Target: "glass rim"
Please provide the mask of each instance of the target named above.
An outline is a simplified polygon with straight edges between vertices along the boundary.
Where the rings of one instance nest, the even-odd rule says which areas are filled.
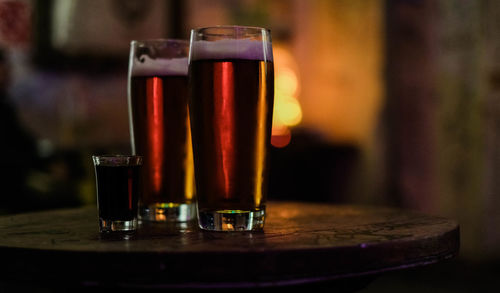
[[[189,41],[190,42],[188,39],[172,38],[152,38],[150,39],[135,39],[130,41],[130,44],[131,46],[142,43],[145,44],[157,44],[170,42],[177,43],[183,43],[187,45],[189,45]]]
[[[139,155],[132,155],[112,154],[105,154],[101,155],[92,155],[92,160],[95,166],[138,166],[142,165],[143,161],[143,156]]]
[[[267,34],[271,34],[271,30],[267,28],[255,26],[233,25],[217,25],[215,26],[211,26],[194,28],[190,31],[193,32],[199,33],[205,30],[216,29],[230,30],[235,31],[233,30],[239,29],[258,32],[262,33],[264,30]],[[227,34],[219,33],[205,33],[206,35],[217,36],[224,36]]]
[[[193,61],[198,60],[229,59],[256,60],[263,61],[273,61],[271,33],[269,29],[253,26],[227,25],[219,25],[193,29],[191,31],[189,59],[189,65]]]

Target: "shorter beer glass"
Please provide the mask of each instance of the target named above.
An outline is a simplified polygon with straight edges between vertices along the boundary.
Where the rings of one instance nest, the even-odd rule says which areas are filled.
[[[185,222],[195,219],[196,215],[194,177],[194,172],[187,97],[188,83],[187,79],[189,44],[188,40],[160,39],[153,40],[132,41],[130,49],[128,88],[129,115],[132,149],[132,153],[143,156],[144,163],[141,175],[143,185],[141,191],[139,211],[139,217],[141,221],[170,222]]]
[[[274,94],[273,58],[270,31],[264,28],[236,26],[218,26],[191,30],[189,69],[189,86],[190,90],[189,103],[193,144],[199,225],[202,229],[220,231],[237,231],[260,230],[264,227],[268,173],[268,166]]]
[[[138,201],[139,189],[139,177],[140,167],[142,163],[142,157],[138,156],[106,155],[102,156],[92,156],[95,170],[97,192],[97,196],[99,220],[99,232],[104,233],[122,232],[129,233],[133,233],[137,228]]]

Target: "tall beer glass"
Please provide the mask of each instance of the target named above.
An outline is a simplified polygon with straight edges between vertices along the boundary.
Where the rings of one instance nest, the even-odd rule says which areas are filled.
[[[133,154],[143,156],[142,185],[139,201],[139,219],[145,221],[167,221],[184,222],[195,218],[196,214],[193,160],[191,138],[188,114],[187,90],[188,82],[187,77],[189,44],[187,40],[159,40],[132,41],[130,50],[128,82],[128,93],[129,115],[132,149]]]
[[[219,26],[191,30],[189,69],[189,105],[193,143],[199,224],[202,229],[221,231],[237,231],[260,230],[264,227],[268,173],[268,154],[270,142],[274,95],[274,81],[273,58],[270,31],[262,28],[235,26]]]

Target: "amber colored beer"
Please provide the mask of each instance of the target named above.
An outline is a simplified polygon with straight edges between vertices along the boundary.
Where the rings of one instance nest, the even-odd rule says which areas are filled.
[[[194,175],[187,100],[187,76],[179,75],[151,76],[132,76],[130,83],[130,110],[132,114],[133,128],[133,137],[132,142],[134,154],[142,155],[144,159],[142,170],[142,184],[140,202],[141,206],[156,206],[161,209],[180,204],[193,204],[195,190],[194,185]]]
[[[268,151],[270,144],[274,91],[274,82],[273,63],[268,61],[237,59],[227,59],[205,60],[190,61],[190,98],[189,103],[190,109],[195,168],[199,214],[205,211],[225,213],[254,212],[265,209],[265,203],[268,173]]]

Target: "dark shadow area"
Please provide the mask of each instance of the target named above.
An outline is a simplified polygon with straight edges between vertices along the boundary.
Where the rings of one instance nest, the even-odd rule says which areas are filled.
[[[306,129],[294,129],[292,133],[292,138],[290,144],[283,148],[272,147],[270,157],[269,191],[268,196],[270,200],[292,200],[318,202],[342,203],[349,202],[348,193],[350,185],[360,159],[360,151],[356,146],[334,144],[325,140],[314,132]]]
[[[12,67],[6,57],[6,51],[0,48],[0,134],[2,138],[0,145],[0,151],[2,157],[0,164],[1,171],[0,182],[2,186],[2,195],[0,199],[0,214],[17,213],[29,211],[76,206],[80,205],[78,194],[78,183],[86,174],[80,159],[78,150],[72,149],[58,149],[45,156],[40,155],[39,146],[35,135],[28,130],[22,123],[17,109],[8,94],[7,88],[10,81]]]
[[[360,293],[381,292],[409,292],[407,293],[419,292],[497,292],[498,276],[500,276],[500,261],[493,259],[489,261],[476,261],[466,260],[459,257],[458,258],[435,264],[418,268],[404,270],[396,272],[390,272],[380,276],[364,289],[359,291]]]
[[[89,284],[78,286],[66,286],[63,284],[36,284],[25,284],[21,285],[17,284],[0,284],[0,292],[22,292],[45,293],[64,293],[68,292],[81,293],[85,293],[90,292],[95,293],[118,292],[125,292],[129,293],[138,292],[167,292],[186,293],[199,292],[203,293],[218,292],[222,293],[238,291],[244,293],[261,292],[266,293],[275,292],[273,293],[296,292],[329,292],[346,293],[359,292],[368,286],[374,280],[375,276],[366,276],[368,277],[351,278],[321,282],[310,284],[300,284],[250,288],[215,288],[205,289],[201,288],[193,289],[165,288],[132,288],[124,286],[116,286],[111,284],[102,286],[96,286]]]

